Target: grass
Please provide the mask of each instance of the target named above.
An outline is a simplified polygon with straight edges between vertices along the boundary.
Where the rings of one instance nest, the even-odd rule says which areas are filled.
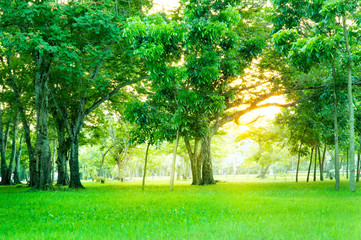
[[[155,181],[148,184],[144,193],[141,189],[139,182],[99,184],[95,183],[85,183],[86,190],[76,191],[30,192],[25,188],[0,186],[0,239],[360,239],[361,188],[358,184],[356,193],[347,192],[347,181],[342,182],[342,190],[338,192],[333,190],[333,182],[329,181],[313,183],[271,182],[219,183],[214,186],[190,186],[188,182],[177,182],[174,192],[169,192],[166,181]]]

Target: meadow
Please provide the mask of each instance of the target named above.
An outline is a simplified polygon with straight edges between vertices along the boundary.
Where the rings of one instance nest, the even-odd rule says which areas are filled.
[[[96,183],[85,183],[86,190],[61,190],[44,192],[30,191],[26,187],[0,186],[0,239],[360,239],[361,188],[358,184],[355,194],[347,191],[347,182],[343,180],[340,192],[333,191],[334,181],[327,180],[323,182],[295,183],[287,181],[281,182],[264,181],[252,182],[220,182],[214,186],[190,186],[188,181],[177,181],[173,192],[169,192],[168,181],[149,181],[144,192],[138,182],[100,184]]]

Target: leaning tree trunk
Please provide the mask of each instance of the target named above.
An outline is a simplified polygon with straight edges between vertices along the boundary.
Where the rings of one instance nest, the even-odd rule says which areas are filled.
[[[351,56],[348,36],[348,32],[345,13],[344,13],[342,17],[343,21],[343,27],[347,59],[347,69],[348,95],[349,117],[349,129],[350,157],[350,173],[349,190],[353,192],[354,190],[355,192],[355,157],[354,146],[355,142],[354,127],[354,112],[352,86],[351,62],[352,61]]]
[[[179,140],[179,129],[178,127],[176,138],[176,142],[174,147],[172,163],[171,168],[170,185],[170,191],[173,191],[174,183],[174,179],[175,169],[176,161],[177,151]],[[176,175],[179,176],[179,174]]]
[[[324,164],[326,152],[327,146],[325,143],[325,147],[323,152],[322,159],[321,157],[320,150],[319,152],[319,156],[320,172],[320,181],[323,181],[324,179],[323,175],[324,169]]]
[[[309,182],[309,179],[311,168],[313,156],[314,147],[312,147],[311,152],[310,161],[308,170],[307,179],[306,181]]]
[[[84,186],[81,184],[79,166],[79,133],[74,133],[73,137],[71,139],[71,143],[70,158],[69,162],[70,170],[70,179],[69,188],[78,189],[84,189]]]
[[[212,166],[211,151],[211,135],[207,134],[205,134],[202,139],[201,148],[202,169],[202,180],[201,185],[206,185],[215,184],[215,182],[213,176]]]
[[[14,171],[14,183],[17,184],[21,184],[20,178],[19,174],[20,176],[20,162],[22,149],[23,135],[22,133],[20,140],[17,153],[16,156],[16,163]]]
[[[148,153],[150,145],[150,142],[148,142],[146,150],[145,158],[144,169],[142,184],[142,189],[143,191],[145,186],[145,182],[147,167],[148,157]]]
[[[332,65],[333,85],[333,89],[334,111],[333,115],[334,129],[334,138],[335,158],[335,190],[339,190],[340,184],[340,180],[339,153],[339,149],[338,130],[338,118],[337,101],[336,82],[336,71],[334,61],[332,61]]]

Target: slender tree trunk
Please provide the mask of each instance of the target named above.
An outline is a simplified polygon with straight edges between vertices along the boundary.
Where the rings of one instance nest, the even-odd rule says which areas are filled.
[[[79,162],[79,133],[75,133],[72,138],[71,141],[71,149],[69,165],[70,165],[70,179],[69,188],[80,189],[84,189],[84,187],[81,183],[80,179]]]
[[[307,180],[305,181],[309,182],[309,179],[311,168],[313,157],[314,146],[313,148],[312,146],[310,160],[308,171],[307,178]]]
[[[337,84],[336,80],[336,70],[334,60],[332,62],[333,88],[333,92],[334,108],[333,120],[334,124],[334,144],[335,152],[334,156],[335,160],[335,190],[339,191],[340,181],[340,174],[339,169],[340,171],[339,162],[339,149],[338,130],[338,123],[337,96],[336,88]]]
[[[3,131],[3,124],[2,111],[2,107],[0,102],[0,148],[1,166],[1,176],[2,180],[1,183],[2,185],[6,185],[8,168],[7,166],[6,159],[6,142],[7,140]]]
[[[148,153],[150,145],[150,142],[148,142],[146,150],[145,158],[144,169],[142,184],[142,190],[144,190],[145,184],[146,173],[147,169]]]
[[[179,127],[177,131],[176,142],[174,147],[173,158],[171,168],[170,185],[170,191],[173,191],[174,183],[175,166],[176,162],[177,151],[179,140]]]
[[[349,150],[347,150],[346,165],[346,179],[350,178],[349,177]]]
[[[53,152],[52,161],[52,165],[51,180],[52,184],[54,183],[55,175],[55,167],[56,151],[56,140],[54,140],[53,143]]]
[[[12,184],[12,178],[11,180],[13,169],[13,168],[16,158],[16,142],[18,130],[18,113],[16,113],[13,124],[13,133],[12,144],[12,148],[8,170],[6,176],[6,184],[8,185]]]
[[[315,148],[314,152],[315,151],[314,166],[314,170],[313,181],[316,181],[316,175],[317,161],[318,151],[319,153],[318,148],[319,148],[317,144]]]
[[[324,179],[323,175],[324,169],[324,164],[326,152],[327,147],[326,143],[324,149],[323,154],[321,159],[321,156],[319,151],[319,156],[320,172],[320,180],[323,181]]]
[[[361,149],[359,149],[357,156],[357,170],[356,177],[356,181],[359,182],[360,172],[360,153]]]
[[[16,156],[16,163],[14,171],[14,183],[17,184],[21,184],[20,178],[19,174],[20,176],[20,161],[21,157],[22,147],[23,138],[24,134],[22,134],[20,138],[20,140],[18,150]]]
[[[353,104],[352,87],[352,82],[351,63],[352,59],[351,58],[349,42],[348,36],[348,32],[345,13],[344,13],[342,17],[343,21],[343,26],[345,42],[346,47],[347,61],[347,69],[348,95],[349,117],[349,128],[350,134],[349,138],[350,146],[350,162],[351,160],[350,169],[350,173],[349,190],[352,192],[356,191],[355,190],[355,156],[354,147],[355,143],[354,128],[354,108]]]
[[[212,136],[208,134],[205,134],[202,139],[201,149],[202,169],[202,185],[206,185],[215,184],[216,182],[214,181],[212,168],[211,149],[211,140]]]
[[[299,167],[301,158],[301,153],[302,141],[299,146],[298,157],[297,167],[296,174],[296,182],[298,182]]]

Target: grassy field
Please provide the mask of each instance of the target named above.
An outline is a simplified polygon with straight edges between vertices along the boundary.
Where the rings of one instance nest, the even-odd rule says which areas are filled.
[[[93,183],[85,183],[86,189],[81,191],[28,192],[26,187],[0,187],[0,239],[360,239],[361,217],[361,184],[357,186],[357,193],[347,192],[347,182],[342,182],[342,191],[334,192],[332,181],[304,183],[278,182],[269,182],[219,183],[214,186],[190,186],[188,182],[177,182],[173,192],[169,192],[166,181],[151,181],[143,192],[138,182],[101,184]]]

